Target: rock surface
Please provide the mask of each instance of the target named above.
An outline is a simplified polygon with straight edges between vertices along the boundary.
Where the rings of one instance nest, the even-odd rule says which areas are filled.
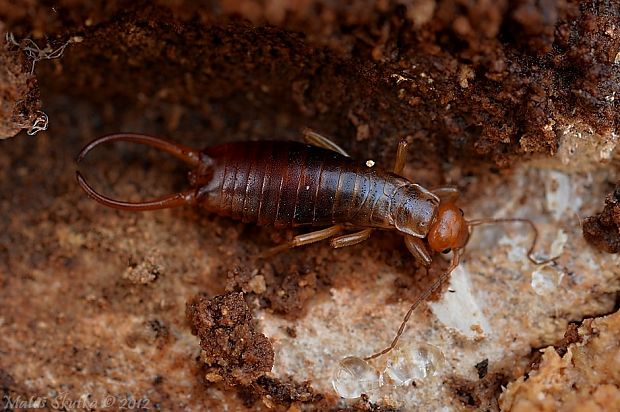
[[[32,138],[23,133],[0,142],[0,391],[0,401],[29,400],[76,409],[79,405],[181,410],[268,408],[388,410],[434,409],[497,410],[502,388],[531,370],[532,350],[560,343],[568,323],[616,311],[620,285],[619,258],[591,247],[582,236],[581,221],[604,210],[603,200],[620,179],[617,153],[620,85],[620,6],[617,2],[535,1],[466,2],[458,1],[269,1],[61,1],[51,8],[46,1],[0,1],[0,29],[12,39],[0,48],[0,135],[7,138],[22,129],[34,132],[49,117],[49,130]],[[311,127],[333,138],[355,157],[391,167],[398,139],[406,138],[413,148],[403,175],[427,187],[454,185],[462,191],[460,204],[469,218],[519,216],[534,219],[541,235],[534,253],[540,257],[559,256],[555,264],[534,265],[525,257],[533,234],[518,224],[476,228],[462,262],[447,285],[414,313],[397,351],[367,364],[351,360],[343,373],[342,359],[367,355],[388,345],[409,305],[448,265],[439,255],[428,272],[414,262],[397,233],[377,233],[365,243],[336,251],[323,243],[283,253],[266,261],[253,258],[260,252],[300,232],[258,228],[188,208],[136,214],[105,209],[85,196],[75,184],[73,156],[93,137],[118,130],[159,134],[198,148],[231,140],[298,139],[301,127]],[[245,302],[237,301],[247,336],[264,336],[258,371],[245,381],[220,381],[205,368],[199,341],[185,315],[187,301],[202,293],[212,304],[216,296],[242,296]],[[94,151],[80,167],[97,189],[123,199],[147,198],[185,188],[184,169],[174,161],[142,147],[120,144]],[[334,389],[333,377],[363,377],[359,399],[342,399]],[[208,363],[220,365],[226,354],[241,354],[236,367],[245,370],[243,343],[234,340]],[[501,399],[505,410],[518,403],[512,391]],[[566,359],[544,361],[557,367]]]
[[[597,319],[586,319],[578,330],[576,342],[563,349],[564,354],[560,355],[554,347],[542,349],[542,359],[535,370],[528,372],[526,381],[523,377],[510,383],[500,398],[501,410],[525,411],[611,411],[620,409],[620,345],[620,312]]]

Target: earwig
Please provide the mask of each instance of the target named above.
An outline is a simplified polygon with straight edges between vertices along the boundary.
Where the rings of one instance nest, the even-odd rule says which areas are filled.
[[[329,239],[334,248],[355,245],[368,239],[374,230],[394,230],[403,235],[406,247],[417,261],[428,267],[432,262],[433,254],[454,252],[450,266],[410,307],[390,346],[364,359],[369,360],[390,352],[396,345],[415,309],[443,284],[458,265],[472,227],[484,224],[520,222],[529,224],[535,234],[527,256],[535,265],[554,260],[536,261],[532,256],[538,235],[535,225],[528,219],[514,218],[465,220],[463,211],[456,206],[459,195],[458,189],[448,187],[429,190],[401,176],[406,160],[407,144],[404,140],[399,143],[392,172],[374,166],[374,162],[357,162],[335,143],[317,133],[306,129],[303,134],[307,144],[288,141],[270,141],[230,143],[207,148],[201,151],[157,137],[126,133],[103,136],[86,145],[78,155],[78,163],[94,148],[104,143],[120,141],[132,142],[157,148],[182,160],[193,169],[189,174],[191,189],[148,201],[134,203],[112,199],[98,193],[76,171],[77,182],[89,196],[103,205],[117,209],[136,211],[155,210],[188,205],[202,206],[208,211],[242,221],[278,227],[329,226],[324,229],[296,236],[290,242],[274,247],[262,256],[266,256],[291,248]],[[352,233],[342,234],[344,230],[358,230]]]

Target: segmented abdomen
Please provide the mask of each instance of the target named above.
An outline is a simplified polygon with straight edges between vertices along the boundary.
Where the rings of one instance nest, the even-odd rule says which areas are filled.
[[[207,149],[204,154],[211,159],[213,176],[208,184],[199,189],[199,199],[206,208],[216,213],[246,222],[256,222],[261,225],[290,226],[313,225],[323,225],[346,222],[366,226],[390,227],[386,221],[390,195],[403,180],[393,175],[367,166],[329,150],[294,142],[261,141],[255,142],[232,143]]]

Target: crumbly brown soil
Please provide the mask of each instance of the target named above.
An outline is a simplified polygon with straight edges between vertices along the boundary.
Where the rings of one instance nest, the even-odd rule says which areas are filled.
[[[232,140],[297,138],[304,125],[331,136],[353,155],[390,166],[398,139],[405,137],[414,145],[405,173],[427,187],[450,181],[464,190],[464,202],[477,196],[477,188],[467,185],[468,174],[492,173],[533,154],[552,155],[560,144],[554,118],[576,118],[603,133],[618,126],[620,86],[620,73],[614,63],[620,44],[617,2],[535,1],[466,2],[462,1],[422,1],[404,5],[392,1],[334,2],[281,2],[279,8],[247,1],[194,2],[186,1],[60,1],[53,7],[37,0],[0,1],[0,29],[13,33],[18,43],[30,37],[43,49],[55,50],[70,41],[60,58],[35,62],[36,81],[28,75],[33,61],[6,48],[0,56],[0,131],[30,127],[39,103],[50,118],[50,130],[31,138],[23,134],[0,143],[0,377],[1,389],[45,397],[64,388],[77,396],[89,390],[95,398],[115,391],[147,397],[162,409],[222,405],[221,387],[203,384],[204,371],[196,362],[198,342],[192,339],[183,314],[186,302],[198,293],[246,292],[250,308],[258,307],[295,318],[331,287],[365,287],[374,280],[356,278],[352,256],[363,256],[367,262],[385,261],[399,274],[393,298],[413,298],[423,286],[424,271],[414,269],[399,237],[383,232],[361,246],[335,252],[324,244],[289,252],[264,263],[253,258],[258,252],[294,234],[246,225],[187,209],[135,215],[103,209],[80,193],[74,181],[72,160],[80,147],[95,136],[114,131],[137,131],[161,135],[199,147]],[[91,154],[83,166],[88,178],[103,192],[132,200],[184,188],[183,168],[155,153],[128,145],[116,145]],[[321,398],[303,383],[274,381],[252,375],[242,397],[226,396],[227,405],[268,404],[270,395],[279,404],[313,401],[326,408],[334,398]],[[227,350],[212,357],[216,364],[232,354]],[[195,386],[181,388],[175,383],[190,380]],[[132,387],[122,383],[129,375],[136,381]],[[246,318],[248,307],[235,306]],[[44,370],[55,379],[39,378]],[[359,408],[376,408],[361,401]],[[244,352],[241,345],[229,350]]]
[[[29,71],[33,68],[17,45],[3,39],[0,48],[0,120],[0,139],[12,137],[24,129],[30,129],[36,120],[38,111],[41,106],[36,77]],[[0,33],[3,33],[1,21],[0,22]]]
[[[272,369],[274,353],[271,344],[265,335],[255,331],[251,313],[241,293],[233,293],[219,296],[209,299],[204,296],[197,296],[188,302],[186,313],[192,329],[192,333],[200,338],[200,345],[202,349],[202,360],[208,368],[206,374],[207,381],[216,382],[223,382],[229,386],[248,385]]]
[[[201,361],[204,365],[206,384],[221,384],[231,388],[236,388],[245,404],[250,407],[261,399],[266,406],[281,405],[289,406],[294,402],[303,403],[319,401],[322,397],[314,394],[309,383],[299,384],[285,383],[268,376],[273,366],[274,351],[268,338],[254,329],[252,314],[245,301],[242,293],[229,293],[211,298],[201,295],[196,296],[187,303],[186,314],[193,333],[200,338],[201,354]]]
[[[482,377],[475,381],[456,376],[445,382],[446,387],[452,394],[462,410],[471,411],[485,411],[498,410],[497,400],[495,394],[502,390],[500,388],[508,383],[508,377],[504,374],[495,372],[486,374]]]
[[[617,186],[615,190],[606,197],[604,210],[594,216],[586,218],[583,224],[583,233],[586,240],[600,250],[609,253],[616,253],[620,252],[620,186]]]
[[[38,2],[18,1],[0,8],[0,17],[17,36],[35,36],[43,43],[52,38],[58,45],[78,34],[83,41],[70,45],[61,62],[42,66],[37,75],[51,93],[83,98],[106,106],[113,116],[121,104],[142,113],[149,107],[165,117],[169,134],[180,129],[200,131],[194,142],[214,142],[218,135],[229,139],[267,136],[292,137],[301,125],[317,127],[336,138],[356,154],[372,155],[386,160],[396,138],[406,136],[415,141],[418,150],[414,157],[438,164],[456,159],[486,159],[504,165],[525,153],[554,154],[559,141],[553,129],[553,115],[577,116],[596,128],[609,131],[618,121],[617,99],[609,98],[620,94],[620,75],[613,64],[620,46],[620,38],[614,30],[620,10],[618,3],[509,1],[480,3],[453,1],[425,1],[406,6],[390,2],[365,1],[349,8],[333,3],[310,2],[304,7],[295,7],[293,2],[282,2],[281,9],[235,1],[216,3],[170,2],[89,2],[81,9],[72,2],[63,2],[51,9]],[[238,13],[254,23],[228,18]],[[208,132],[188,126],[202,123]]]

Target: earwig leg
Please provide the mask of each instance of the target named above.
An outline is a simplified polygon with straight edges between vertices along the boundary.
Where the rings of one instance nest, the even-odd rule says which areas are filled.
[[[405,242],[408,249],[412,254],[414,258],[423,264],[428,267],[432,262],[432,258],[429,252],[422,239],[412,236],[404,236]]]
[[[452,187],[439,187],[441,188],[432,189],[431,192],[437,196],[442,202],[452,202],[452,203],[457,201],[460,195],[458,188]]]
[[[406,162],[407,150],[408,143],[404,140],[401,140],[398,145],[397,150],[393,172],[396,174],[401,174],[404,168]]]
[[[341,225],[334,225],[334,226],[324,229],[296,236],[289,242],[277,246],[268,250],[259,256],[263,258],[269,257],[288,249],[324,240],[329,238],[341,232],[343,228]]]
[[[339,248],[343,247],[350,246],[363,242],[369,238],[373,230],[369,228],[361,231],[341,236],[334,238],[330,241],[331,246],[335,248]]]
[[[343,156],[350,157],[350,155],[333,141],[326,137],[308,128],[303,128],[302,133],[304,140],[309,144],[336,152],[342,154]]]

